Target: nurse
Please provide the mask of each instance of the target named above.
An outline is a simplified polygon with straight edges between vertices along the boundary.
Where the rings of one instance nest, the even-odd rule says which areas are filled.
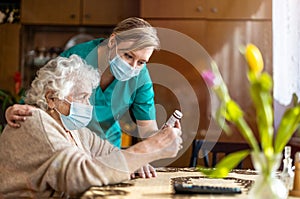
[[[121,128],[118,120],[129,110],[132,112],[137,124],[139,135],[145,137],[151,135],[158,130],[155,113],[154,95],[152,82],[146,65],[154,50],[159,50],[160,44],[156,30],[147,22],[140,18],[132,17],[122,21],[116,26],[108,39],[99,38],[91,41],[79,44],[63,52],[60,56],[68,57],[73,54],[77,54],[90,65],[99,69],[102,73],[100,84],[93,92],[91,99],[91,103],[94,107],[93,119],[87,127],[98,134],[96,135],[108,140],[115,146],[120,147],[121,143]],[[13,127],[20,127],[19,121],[24,121],[29,114],[32,108],[27,105],[15,105],[7,109],[6,114],[7,124]],[[156,176],[155,170],[149,165],[142,168],[139,172],[141,177],[152,177]],[[178,122],[176,126],[181,126]]]

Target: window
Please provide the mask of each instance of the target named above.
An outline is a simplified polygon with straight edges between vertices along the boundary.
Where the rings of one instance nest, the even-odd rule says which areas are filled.
[[[274,91],[275,128],[279,125],[279,122],[283,113],[285,109],[291,102],[293,93],[297,94],[298,98],[300,98],[300,19],[299,15],[300,5],[300,0],[273,0],[273,14],[272,18],[273,32],[273,69]]]

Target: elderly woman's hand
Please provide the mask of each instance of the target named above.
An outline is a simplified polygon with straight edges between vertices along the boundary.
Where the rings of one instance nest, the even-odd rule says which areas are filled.
[[[32,115],[31,111],[35,108],[34,107],[29,105],[24,105],[16,104],[10,107],[6,110],[5,115],[8,125],[14,128],[19,128],[20,126],[20,121],[24,121],[26,120],[26,116],[30,116]]]
[[[182,137],[181,139],[182,132],[180,128],[178,128],[179,123],[177,123],[177,127],[175,128],[170,127],[166,127],[160,130],[154,135],[143,141],[148,144],[144,145],[144,148],[151,153],[155,153],[159,156],[158,159],[169,158],[177,157],[176,156],[179,150],[182,149]]]
[[[154,139],[157,135],[157,140],[156,147],[161,149],[161,155],[167,157],[165,158],[169,158],[176,157],[176,156],[180,149],[182,149],[182,142],[183,142],[181,137],[182,133],[181,129],[177,128],[172,128],[168,127],[160,131],[154,136],[153,137]]]
[[[135,172],[131,174],[131,177],[132,179],[138,177],[136,176],[143,178],[148,178],[155,177],[157,176],[155,168],[153,167],[149,164],[148,164],[144,166],[143,166]]]
[[[130,147],[125,150],[121,150],[127,162],[129,171],[134,172],[142,167],[144,170],[146,164],[153,161],[168,158],[172,158],[176,156],[181,148],[182,150],[182,140],[181,136],[182,132],[180,128],[176,128],[167,127],[161,130],[160,130],[152,136]],[[151,167],[149,168],[151,172]],[[153,171],[152,174],[153,176]]]

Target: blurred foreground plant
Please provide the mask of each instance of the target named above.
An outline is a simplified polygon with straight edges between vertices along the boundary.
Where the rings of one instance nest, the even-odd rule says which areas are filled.
[[[251,149],[236,152],[228,155],[219,162],[214,169],[204,169],[198,167],[201,172],[211,177],[222,178],[227,176],[230,171],[238,165],[240,161],[246,157],[251,153],[263,153],[266,160],[263,170],[266,175],[270,175],[272,169],[274,157],[281,153],[293,134],[298,128],[300,120],[300,105],[297,101],[294,106],[286,110],[282,118],[275,137],[273,125],[274,116],[272,94],[272,90],[273,84],[272,79],[268,73],[263,71],[264,66],[262,56],[258,48],[252,44],[248,44],[244,49],[243,53],[248,64],[248,70],[247,74],[250,85],[250,93],[256,112],[256,122],[259,135],[259,140],[256,139],[252,130],[244,118],[244,112],[236,102],[232,100],[228,92],[227,86],[224,82],[216,64],[212,62],[212,70],[203,71],[202,76],[207,83],[214,90],[220,101],[220,105],[216,113],[215,118],[224,131],[229,133],[230,129],[228,125],[224,124],[224,119],[235,126],[249,145]]]

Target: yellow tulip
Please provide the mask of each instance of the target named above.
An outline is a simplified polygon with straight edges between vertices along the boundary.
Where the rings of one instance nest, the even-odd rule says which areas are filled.
[[[246,47],[245,53],[245,57],[248,63],[249,67],[249,69],[255,73],[256,74],[258,74],[262,72],[264,66],[263,59],[261,53],[258,48],[254,45],[252,44],[248,44]]]

